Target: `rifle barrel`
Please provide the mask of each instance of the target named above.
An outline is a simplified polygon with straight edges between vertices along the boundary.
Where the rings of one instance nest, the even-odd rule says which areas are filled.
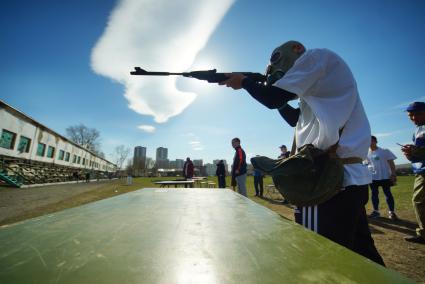
[[[143,75],[147,76],[151,75],[152,76],[161,76],[178,75],[182,75],[185,73],[181,73],[163,72],[155,72],[147,71],[139,67],[135,67],[135,71],[130,72],[131,75]]]

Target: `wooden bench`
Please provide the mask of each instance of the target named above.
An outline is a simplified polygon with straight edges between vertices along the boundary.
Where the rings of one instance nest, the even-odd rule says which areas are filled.
[[[207,185],[208,183],[208,188],[215,188],[216,183],[214,182],[208,182]]]

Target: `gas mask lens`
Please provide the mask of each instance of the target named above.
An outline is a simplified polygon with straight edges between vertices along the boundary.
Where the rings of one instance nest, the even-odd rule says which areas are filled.
[[[273,53],[270,58],[270,63],[273,64],[277,62],[281,58],[281,54],[280,51],[277,51]]]

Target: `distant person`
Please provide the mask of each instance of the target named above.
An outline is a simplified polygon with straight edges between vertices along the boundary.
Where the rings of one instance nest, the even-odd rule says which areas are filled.
[[[79,176],[79,175],[77,171],[76,171],[74,172],[73,173],[73,179],[77,181],[78,184]]]
[[[257,169],[254,169],[253,176],[254,180],[255,196],[259,197],[263,197],[264,188],[263,185],[263,179],[264,175],[263,172]]]
[[[129,185],[132,185],[133,182],[133,178],[131,174],[128,174],[127,177],[127,183],[125,184]]]
[[[194,174],[194,167],[193,163],[189,157],[188,156],[184,164],[183,169],[183,175],[186,181],[187,180],[191,180],[193,178]],[[185,184],[185,187],[187,187],[187,184]]]
[[[286,145],[282,145],[279,147],[281,151],[281,153],[278,158],[288,158],[290,154],[290,153],[287,149]]]
[[[90,173],[88,172],[86,172],[85,177],[86,183],[89,183],[90,181]]]
[[[369,218],[376,218],[380,217],[379,206],[379,192],[378,188],[382,187],[389,209],[389,218],[396,221],[398,218],[394,211],[395,206],[393,196],[391,192],[391,186],[396,183],[396,171],[394,161],[396,157],[390,150],[381,148],[377,146],[378,142],[376,136],[371,136],[371,142],[367,157],[367,164],[372,176],[372,183],[369,185],[371,190],[371,196],[373,208],[373,212],[369,216]]]
[[[235,150],[235,155],[233,160],[232,171],[232,177],[235,181],[238,187],[238,192],[242,195],[246,197],[247,197],[246,181],[247,173],[246,155],[243,149],[241,148],[240,143],[240,139],[238,138],[233,138],[231,142],[232,146]]]
[[[221,160],[217,163],[216,175],[218,179],[218,187],[221,188],[225,188],[226,186],[226,171],[225,167],[224,162],[225,161]]]
[[[405,237],[406,241],[425,244],[425,102],[414,102],[407,107],[408,116],[413,123],[417,126],[413,138],[413,144],[410,144],[402,146],[401,150],[408,160],[412,162],[413,170],[415,174],[415,180],[413,190],[413,196],[412,198],[413,206],[418,224],[418,228],[416,230],[416,235]]]

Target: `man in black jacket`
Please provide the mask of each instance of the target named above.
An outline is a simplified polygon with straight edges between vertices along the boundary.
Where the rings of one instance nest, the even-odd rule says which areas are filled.
[[[238,191],[241,195],[246,196],[247,196],[246,184],[246,176],[247,168],[246,159],[246,155],[243,149],[241,148],[240,143],[240,139],[238,138],[233,138],[232,141],[232,147],[236,150],[235,154],[232,167],[232,179],[234,178],[238,186]]]
[[[226,186],[226,179],[225,181],[226,175],[226,171],[225,167],[224,162],[225,161],[221,160],[217,163],[216,167],[217,165],[216,175],[218,179],[218,187],[221,188],[225,188]]]

